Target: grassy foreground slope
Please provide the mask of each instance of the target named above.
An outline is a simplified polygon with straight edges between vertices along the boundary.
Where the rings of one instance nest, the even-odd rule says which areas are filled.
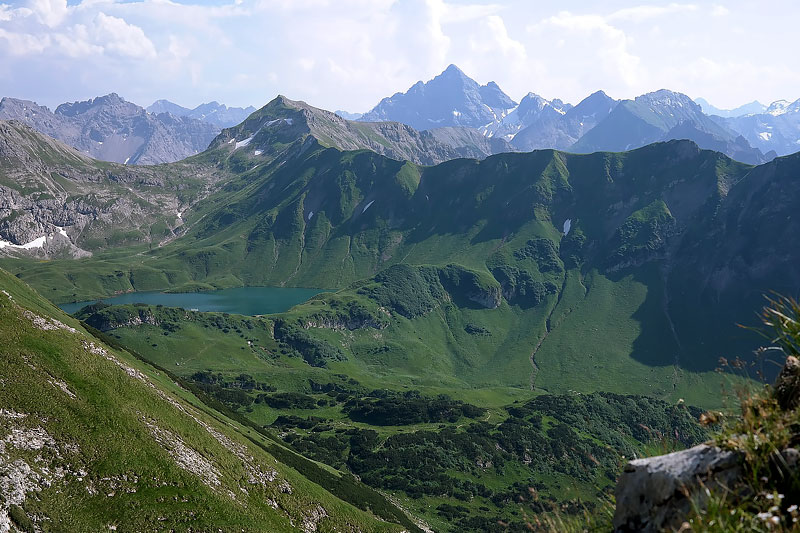
[[[75,320],[63,314],[15,278],[0,269],[0,331],[2,364],[0,368],[0,529],[78,531],[215,530],[262,531],[394,531],[416,529],[406,517],[403,525],[388,523],[351,505],[302,475],[298,469],[325,482],[346,476],[309,462],[213,410],[174,383],[170,377],[137,360],[124,351],[112,349],[86,332]],[[377,496],[370,490],[351,481],[338,484],[342,499],[354,496],[346,491],[362,492],[361,506]],[[271,450],[295,462],[294,468],[276,459]],[[385,508],[373,503],[375,513],[387,512]]]

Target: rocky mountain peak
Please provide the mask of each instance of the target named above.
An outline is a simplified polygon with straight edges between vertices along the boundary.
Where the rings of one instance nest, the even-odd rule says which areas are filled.
[[[127,111],[136,113],[143,109],[125,100],[116,93],[111,93],[107,95],[94,98],[84,101],[79,101],[61,104],[56,108],[55,113],[61,115],[71,117],[88,112],[94,109],[106,107],[126,108]]]
[[[651,106],[672,107],[686,107],[696,111],[702,113],[702,109],[691,98],[684,94],[666,89],[662,89],[639,96],[634,99],[637,103],[644,103]]]
[[[388,98],[384,98],[375,108],[361,116],[360,121],[398,121],[420,130],[427,130],[440,127],[463,126],[480,128],[497,121],[517,104],[503,92],[495,82],[482,86],[468,76],[455,65],[451,65],[443,72],[427,82],[417,82],[405,93],[398,93]]]

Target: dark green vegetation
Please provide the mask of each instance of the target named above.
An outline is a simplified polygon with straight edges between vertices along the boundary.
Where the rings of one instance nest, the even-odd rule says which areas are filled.
[[[160,528],[201,530],[286,531],[314,527],[319,531],[394,531],[416,529],[409,519],[382,497],[351,477],[304,459],[269,437],[213,408],[213,403],[172,382],[176,377],[141,362],[119,347],[114,349],[11,276],[0,269],[0,336],[2,340],[0,375],[3,393],[0,397],[0,465],[0,480],[5,490],[0,502],[0,525],[14,524],[20,531],[32,530],[33,523],[57,530],[98,531],[114,526],[141,532],[158,523]]]
[[[461,388],[447,385],[445,373],[432,377],[426,384],[399,383],[373,362],[391,351],[362,352],[319,337],[320,332],[346,336],[357,332],[382,334],[396,327],[386,314],[398,309],[425,309],[453,298],[440,286],[420,304],[417,292],[404,290],[423,276],[438,276],[437,269],[426,267],[417,272],[394,266],[386,273],[404,273],[393,285],[399,298],[380,307],[370,296],[341,302],[332,295],[321,295],[306,305],[328,302],[313,314],[249,317],[145,306],[91,306],[77,315],[88,324],[104,328],[115,342],[129,347],[146,359],[170,369],[187,383],[264,430],[275,433],[300,454],[354,474],[371,486],[391,493],[438,531],[492,531],[500,520],[510,524],[513,531],[526,529],[520,501],[535,514],[567,509],[573,514],[593,509],[613,484],[624,457],[643,454],[664,440],[683,447],[703,440],[705,434],[695,420],[701,411],[643,396],[626,396],[609,393],[553,395],[503,389]],[[321,346],[338,356],[324,359],[324,365],[316,365],[287,341],[286,329],[309,339],[314,334]],[[383,293],[367,283],[360,290],[381,300]],[[462,332],[482,339],[486,334]]]

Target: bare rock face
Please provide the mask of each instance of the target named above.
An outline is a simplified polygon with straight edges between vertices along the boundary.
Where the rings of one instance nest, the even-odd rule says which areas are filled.
[[[800,404],[800,360],[794,356],[788,356],[784,365],[775,383],[775,396],[781,409],[786,410],[791,410],[797,408]]]
[[[693,499],[702,505],[707,496],[706,487],[710,491],[724,487],[733,489],[742,475],[742,456],[735,452],[725,451],[709,445],[699,445],[690,449],[655,457],[631,461],[625,468],[616,486],[616,498],[617,506],[613,523],[616,532],[654,532],[678,529],[692,508]]]

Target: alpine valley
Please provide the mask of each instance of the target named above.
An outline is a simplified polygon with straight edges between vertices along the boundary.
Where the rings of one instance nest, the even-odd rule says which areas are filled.
[[[765,293],[797,294],[800,285],[797,206],[800,201],[800,155],[756,142],[746,130],[764,114],[712,118],[687,96],[664,90],[617,102],[599,90],[575,106],[529,93],[517,104],[493,83],[479,85],[453,65],[434,79],[386,99],[356,120],[279,96],[235,125],[224,127],[240,111],[218,105],[206,109],[216,122],[200,122],[203,112],[160,101],[143,119],[222,128],[205,149],[178,162],[134,165],[92,159],[73,137],[47,137],[42,121],[0,120],[0,420],[0,532],[12,530],[341,531],[528,531],[554,515],[566,525],[602,519],[625,459],[692,446],[710,438],[697,419],[703,411],[728,409],[726,391],[750,379],[718,369],[720,357],[752,362],[761,338],[736,324],[754,325]],[[307,287],[323,292],[278,314],[252,316],[141,304],[93,303],[69,316],[54,305],[144,291],[198,292],[239,287]],[[788,140],[794,134],[789,107],[770,126]],[[97,100],[55,113],[69,117],[90,113]]]

